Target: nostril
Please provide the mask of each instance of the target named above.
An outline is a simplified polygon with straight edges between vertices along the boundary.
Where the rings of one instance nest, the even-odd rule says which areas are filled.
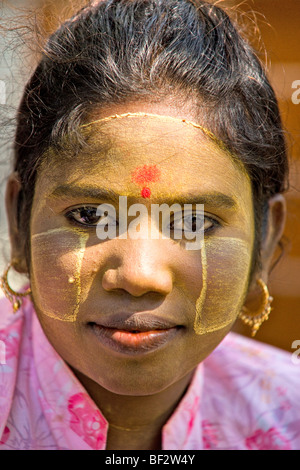
[[[132,296],[139,297],[147,293],[154,293],[165,296],[172,291],[173,281],[172,275],[168,270],[160,269],[152,266],[142,267],[132,266],[134,265],[127,263],[116,269],[110,269],[105,272],[102,279],[102,286],[105,291],[125,291],[132,295]]]

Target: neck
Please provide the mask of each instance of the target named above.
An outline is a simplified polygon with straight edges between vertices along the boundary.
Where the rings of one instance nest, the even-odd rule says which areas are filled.
[[[156,394],[144,396],[126,396],[113,393],[103,388],[98,384],[82,374],[78,371],[74,371],[76,375],[105,417],[109,424],[106,450],[138,450],[143,449],[148,450],[161,449],[161,434],[162,428],[174,411],[190,382],[194,371],[188,374],[178,381],[166,389]]]

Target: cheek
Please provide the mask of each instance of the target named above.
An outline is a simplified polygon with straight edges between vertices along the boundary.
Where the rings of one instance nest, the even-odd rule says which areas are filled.
[[[206,241],[201,251],[202,269],[202,289],[196,303],[196,315],[194,325],[195,332],[200,335],[216,331],[225,327],[234,322],[243,304],[246,295],[250,270],[251,260],[251,248],[250,244],[235,238],[217,238],[215,237],[211,240]]]
[[[76,321],[81,299],[81,293],[82,289],[81,280],[81,271],[88,235],[69,232],[64,229],[55,229],[42,233],[36,234],[32,236],[31,249],[32,269],[31,267],[31,285],[34,303],[39,312],[52,318],[64,321],[72,322]]]

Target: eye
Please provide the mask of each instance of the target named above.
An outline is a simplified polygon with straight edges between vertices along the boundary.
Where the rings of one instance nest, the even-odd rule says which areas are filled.
[[[199,233],[203,231],[207,232],[215,228],[221,224],[217,220],[213,218],[203,214],[203,212],[198,213],[193,211],[192,213],[188,214],[183,217],[179,216],[174,218],[170,225],[170,229],[175,232],[195,233]]]
[[[192,214],[183,218],[183,230],[186,232],[199,232],[203,231],[205,232],[213,227],[213,223],[212,219],[206,216],[196,214]]]
[[[97,207],[91,206],[81,206],[73,209],[69,211],[64,216],[72,222],[80,225],[92,227],[96,227],[97,224],[101,223],[101,221],[105,219],[105,224],[109,223],[107,215],[106,216],[104,212],[99,214],[99,209],[97,213]]]

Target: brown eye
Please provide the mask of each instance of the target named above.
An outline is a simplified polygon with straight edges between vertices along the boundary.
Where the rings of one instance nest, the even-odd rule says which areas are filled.
[[[71,220],[79,224],[89,226],[96,226],[97,224],[100,220],[102,216],[97,215],[97,209],[96,207],[88,206],[83,206],[85,207],[80,207],[73,209],[66,214],[66,217]]]
[[[200,214],[192,213],[187,216],[176,218],[172,221],[170,225],[170,229],[174,231],[183,231],[186,233],[194,232],[193,233],[204,231],[205,232],[210,230],[214,228],[220,224],[214,219],[210,217],[206,216],[201,213]]]

